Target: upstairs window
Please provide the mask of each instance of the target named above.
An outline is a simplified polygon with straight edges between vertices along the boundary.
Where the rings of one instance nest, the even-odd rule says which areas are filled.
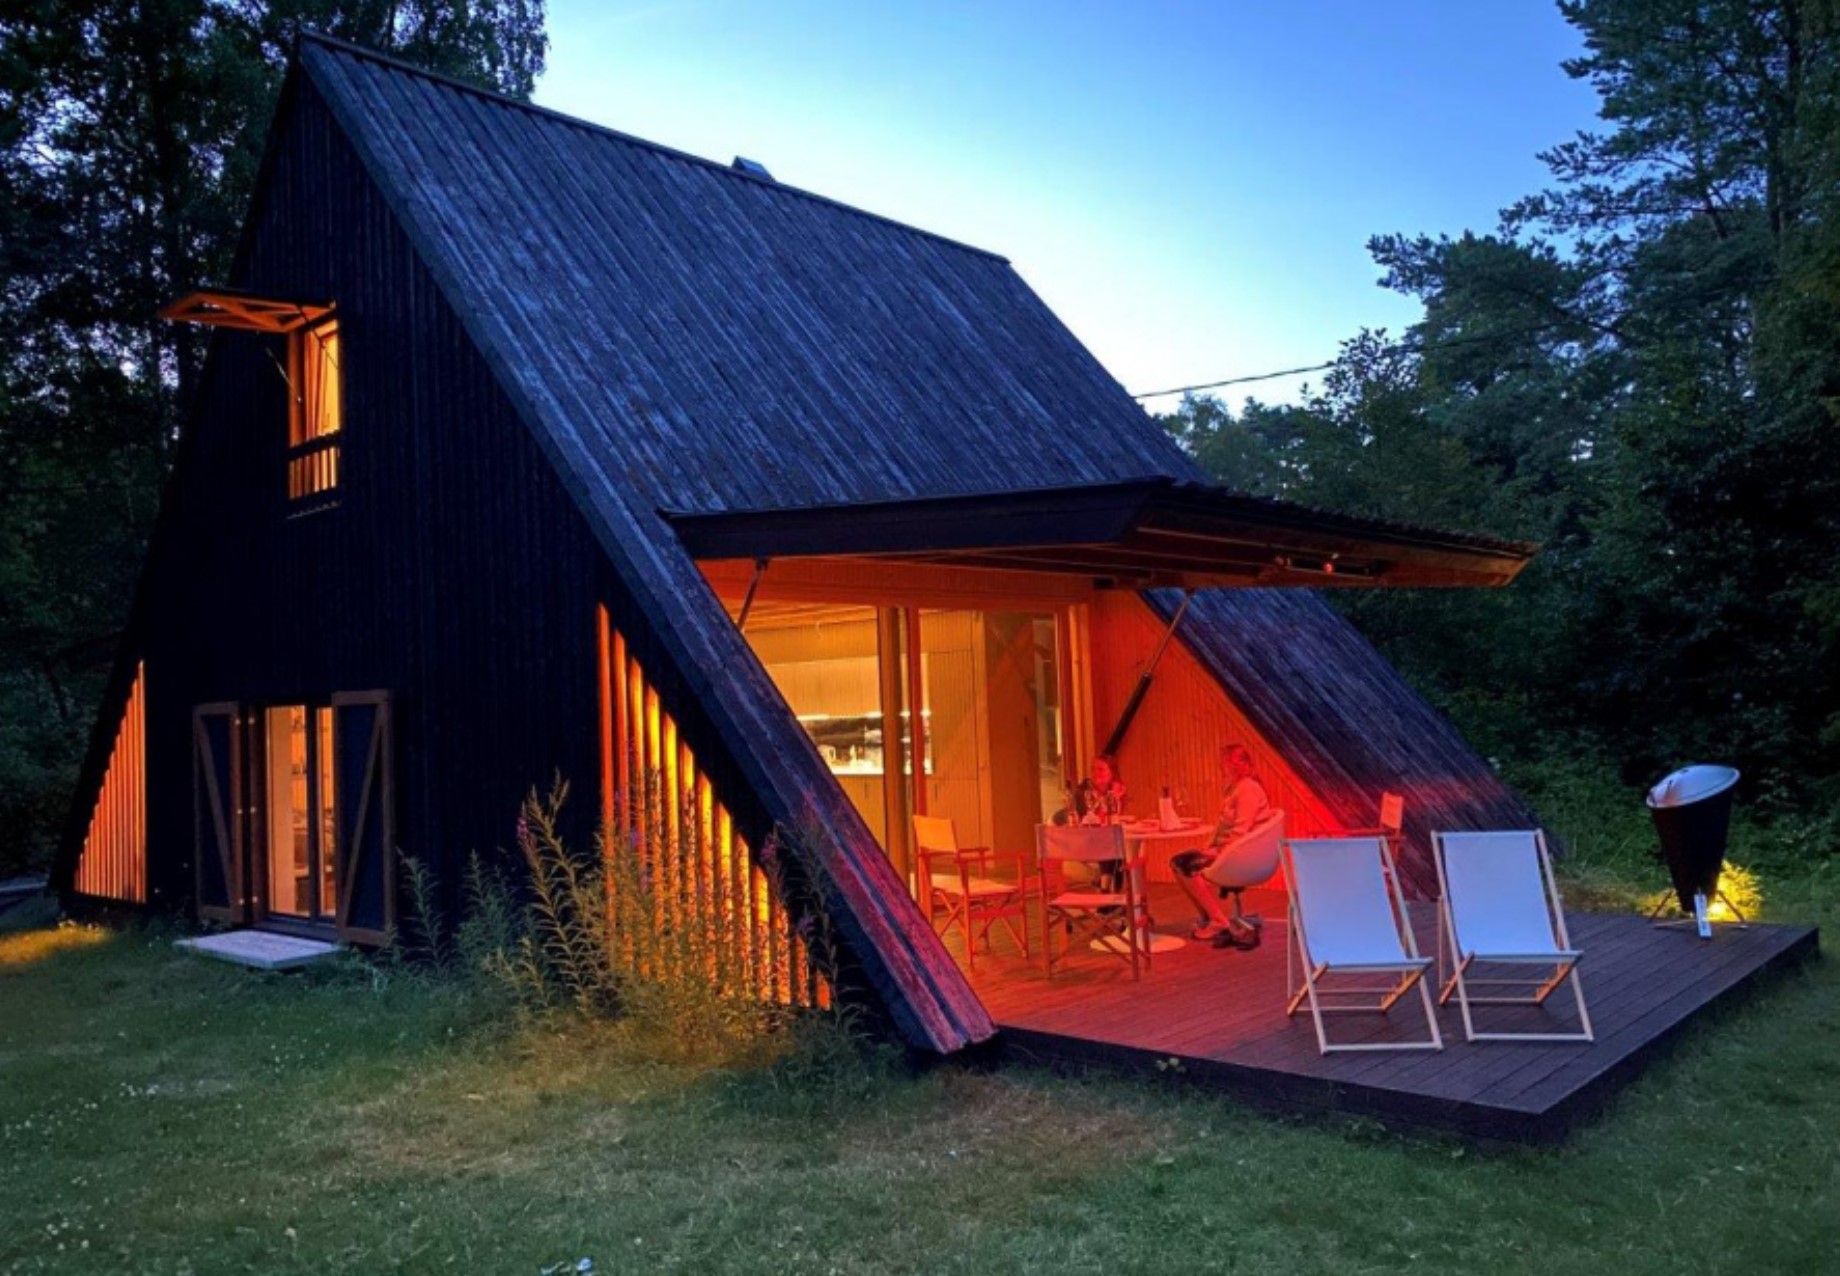
[[[287,459],[287,488],[290,505],[296,513],[337,503],[342,418],[341,340],[336,318],[299,328],[288,334],[289,378],[291,397]]]

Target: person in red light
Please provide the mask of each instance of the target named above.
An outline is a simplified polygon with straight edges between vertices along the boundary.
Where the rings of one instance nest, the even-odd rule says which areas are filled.
[[[1115,759],[1111,755],[1101,754],[1093,759],[1091,778],[1080,786],[1076,814],[1079,823],[1091,825],[1108,825],[1122,819],[1127,795],[1126,787],[1119,775]]]
[[[1229,744],[1220,751],[1225,784],[1220,811],[1213,837],[1206,848],[1189,851],[1173,857],[1170,862],[1179,883],[1197,907],[1201,919],[1193,934],[1194,939],[1211,941],[1230,932],[1231,917],[1226,913],[1216,890],[1200,875],[1236,840],[1269,816],[1271,809],[1265,790],[1256,778],[1251,752],[1242,745]]]

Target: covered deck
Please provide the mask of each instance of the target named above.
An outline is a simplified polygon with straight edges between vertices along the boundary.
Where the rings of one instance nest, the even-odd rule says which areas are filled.
[[[1220,788],[1219,747],[1244,745],[1290,837],[1328,836],[1375,825],[1384,790],[1407,795],[1399,870],[1410,894],[1436,893],[1427,847],[1431,829],[1530,828],[1536,818],[1370,647],[1295,588],[1498,587],[1514,579],[1534,547],[1302,509],[1156,479],[1108,486],[674,518],[678,532],[835,776],[924,910],[932,903],[914,817],[950,818],[960,844],[1029,856],[1036,825],[1053,819],[1097,753],[1114,754],[1130,792],[1127,817],[1155,816],[1161,794],[1185,807],[1187,836],[1142,838],[1159,951],[1141,979],[1103,954],[1074,952],[1050,979],[1042,959],[1039,913],[1030,912],[1033,953],[1025,956],[1000,924],[973,955],[960,928],[943,927],[945,944],[999,1029],[998,1049],[1011,1058],[1180,1076],[1280,1110],[1347,1114],[1489,1140],[1556,1140],[1626,1083],[1695,1017],[1815,951],[1814,931],[1779,927],[1723,928],[1713,943],[1622,915],[1572,918],[1597,1037],[1591,1044],[1466,1043],[1454,1008],[1443,1011],[1443,1051],[1321,1055],[1307,1016],[1287,1017],[1285,883],[1275,877],[1245,899],[1266,917],[1263,947],[1243,953],[1184,939],[1195,917],[1168,869],[1173,852],[1206,842]],[[1547,1009],[1496,1009],[1492,1027],[1568,1030],[1573,1004],[1555,997]],[[1337,1018],[1338,1041],[1415,1029],[1378,1014]],[[1435,953],[1435,908],[1412,905],[1421,953]]]
[[[970,978],[1000,1028],[999,1047],[1005,1057],[1063,1067],[1097,1067],[1141,1076],[1180,1077],[1274,1110],[1375,1119],[1391,1127],[1433,1131],[1493,1142],[1553,1143],[1599,1110],[1706,1014],[1762,987],[1817,952],[1818,935],[1811,927],[1720,925],[1712,941],[1702,941],[1689,929],[1653,926],[1639,916],[1572,913],[1570,933],[1586,956],[1580,967],[1598,1039],[1588,1044],[1466,1042],[1454,1004],[1439,1011],[1446,1045],[1442,1051],[1319,1055],[1307,1015],[1285,1016],[1286,932],[1281,915],[1267,919],[1265,943],[1252,952],[1221,951],[1197,943],[1156,957],[1151,971],[1135,982],[1121,964],[1096,955],[1066,963],[1049,979],[1038,956],[1027,960],[1005,940],[992,955],[980,954]],[[1347,1015],[1332,1027],[1338,1040],[1370,1040],[1419,1031],[1417,1005],[1402,1003],[1392,1015]],[[1568,1031],[1576,1025],[1571,999],[1559,995],[1544,1009],[1492,1008],[1488,1022],[1497,1027]],[[1416,904],[1413,917],[1421,952],[1435,952],[1435,910]]]

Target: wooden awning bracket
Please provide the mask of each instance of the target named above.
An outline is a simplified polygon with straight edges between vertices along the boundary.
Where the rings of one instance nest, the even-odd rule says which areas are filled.
[[[332,314],[334,308],[330,302],[307,302],[264,297],[227,289],[207,289],[187,293],[158,310],[159,317],[173,322],[184,322],[269,334],[285,333],[317,322]]]
[[[1114,757],[1121,746],[1148,692],[1156,670],[1192,602],[1194,593],[1193,589],[1184,591],[1181,602],[1172,616],[1160,640],[1105,743],[1102,753]]]

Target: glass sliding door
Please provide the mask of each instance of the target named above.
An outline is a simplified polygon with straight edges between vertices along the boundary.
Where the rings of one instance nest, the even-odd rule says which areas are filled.
[[[910,819],[917,813],[952,818],[960,844],[1018,851],[1032,845],[1035,825],[1053,817],[1076,763],[1064,758],[1065,616],[1055,611],[916,608],[762,600],[751,611],[744,635],[843,789],[902,873],[911,874]]]
[[[1028,690],[1032,698],[1037,742],[1035,754],[1041,816],[1045,822],[1065,803],[1067,793],[1082,766],[1082,760],[1075,759],[1071,768],[1064,756],[1066,725],[1062,709],[1060,626],[1054,616],[1038,615],[1030,618],[1033,668]]]
[[[274,916],[312,922],[331,922],[336,915],[337,890],[332,717],[326,706],[275,706],[264,711],[267,912]]]
[[[311,807],[317,814],[318,839],[312,857],[315,863],[315,877],[318,883],[317,914],[330,920],[337,917],[338,884],[336,816],[334,802],[335,756],[333,746],[333,713],[329,707],[319,707],[309,711],[317,725],[314,737],[316,783]]]
[[[887,806],[884,793],[888,758],[902,753],[887,740],[881,636],[884,628],[874,607],[761,603],[753,612],[745,636],[838,782],[879,841],[887,845]]]
[[[1051,818],[1065,789],[1057,627],[1054,614],[976,610],[929,610],[920,612],[920,680],[928,750],[923,813],[951,818],[961,845],[980,845],[1011,852],[1032,846],[1035,826]]]

